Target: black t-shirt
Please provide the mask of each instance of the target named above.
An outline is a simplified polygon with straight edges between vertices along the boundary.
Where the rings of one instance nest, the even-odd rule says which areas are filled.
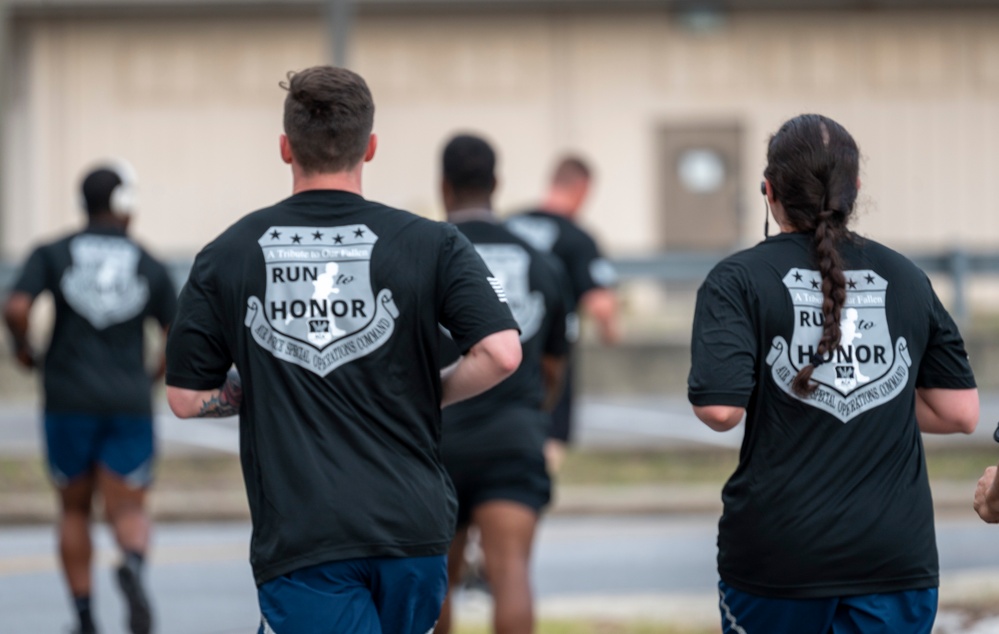
[[[549,255],[540,253],[502,226],[487,220],[469,220],[457,224],[458,229],[469,239],[501,286],[512,312],[520,327],[523,358],[518,370],[504,381],[479,396],[448,407],[443,411],[444,433],[442,441],[442,452],[446,461],[472,459],[486,453],[491,456],[503,454],[521,455],[541,452],[550,422],[550,416],[541,410],[544,394],[541,364],[543,356],[563,357],[567,351],[566,330],[567,314],[563,289],[565,275],[559,263]],[[448,365],[458,358],[458,349],[446,336],[442,341],[441,363]]]
[[[568,218],[540,210],[535,210],[511,217],[506,223],[508,228],[538,251],[553,253],[562,262],[571,284],[572,302],[570,309],[574,311],[580,299],[586,292],[595,288],[607,288],[616,285],[617,277],[613,267],[601,254],[594,239],[585,231]]]
[[[244,393],[240,414],[241,458],[253,523],[250,560],[258,583],[308,565],[360,557],[437,555],[445,553],[453,533],[456,506],[453,489],[439,459],[441,382],[439,376],[438,323],[449,328],[463,353],[487,335],[518,326],[488,280],[490,274],[470,243],[453,227],[374,203],[344,191],[306,191],[241,219],[198,254],[189,280],[181,294],[177,318],[168,340],[168,385],[195,390],[217,389],[234,362],[241,376]]]
[[[45,408],[48,412],[95,414],[151,414],[151,379],[144,366],[144,321],[151,316],[164,327],[170,324],[176,308],[176,292],[165,267],[117,228],[90,227],[83,231],[37,248],[29,257],[13,289],[35,297],[46,290],[52,293],[55,307],[55,320],[50,344],[43,364]]]
[[[841,316],[842,335],[838,349],[813,373],[819,389],[806,400],[792,394],[790,382],[814,351],[821,335],[821,278],[813,262],[811,235],[792,233],[775,236],[718,264],[699,290],[693,330],[689,398],[692,404],[746,407],[747,415],[739,465],[723,489],[724,512],[719,527],[719,573],[726,584],[762,596],[796,598],[891,592],[937,586],[938,568],[931,497],[915,407],[915,388],[967,389],[976,386],[959,331],[938,299],[925,275],[905,257],[875,242],[858,238],[841,245],[848,294]]]

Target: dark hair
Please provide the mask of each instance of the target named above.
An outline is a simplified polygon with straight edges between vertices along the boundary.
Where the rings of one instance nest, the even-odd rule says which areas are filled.
[[[847,227],[853,212],[858,191],[859,151],[853,138],[840,124],[822,115],[804,114],[787,121],[770,140],[767,155],[768,163],[763,175],[771,184],[774,196],[782,205],[789,223],[795,230],[812,233],[814,253],[822,281],[823,305],[823,331],[814,357],[815,361],[823,358],[838,346],[841,336],[840,325],[841,313],[846,297],[846,282],[838,246],[850,234]],[[795,393],[803,397],[811,394],[818,386],[810,381],[816,365],[812,362],[800,369],[792,384]]]
[[[552,181],[553,185],[568,185],[573,184],[579,181],[585,181],[590,179],[592,175],[590,167],[582,158],[572,155],[568,155],[561,158],[557,164],[553,174]]]
[[[114,170],[102,167],[89,172],[84,178],[81,184],[81,191],[88,215],[92,216],[111,211],[111,200],[112,194],[117,187],[123,184],[121,176]]]
[[[495,171],[496,155],[490,144],[480,137],[463,133],[452,138],[444,148],[442,159],[443,177],[458,194],[490,194],[496,185]]]
[[[287,80],[280,85],[288,91],[285,101],[283,125],[295,159],[307,173],[329,173],[343,171],[353,167],[364,158],[373,126],[374,104],[371,94],[363,78],[350,70],[329,66],[316,66],[297,72],[289,72]]]

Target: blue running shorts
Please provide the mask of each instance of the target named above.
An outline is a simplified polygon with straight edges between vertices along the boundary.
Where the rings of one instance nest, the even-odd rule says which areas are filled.
[[[427,557],[401,558],[363,558],[325,563],[300,569],[267,581],[257,588],[262,617],[259,634],[429,634],[436,624],[447,589],[446,555]]]
[[[757,596],[734,589],[723,582],[719,582],[719,602],[723,634],[930,634],[937,611],[938,590],[934,588],[901,592],[812,599],[776,599]]]
[[[152,417],[147,415],[103,415],[56,413],[45,413],[44,422],[48,466],[52,480],[59,487],[63,487],[74,479],[91,471],[94,466],[100,464],[125,480],[131,487],[144,488],[152,484],[155,449]]]

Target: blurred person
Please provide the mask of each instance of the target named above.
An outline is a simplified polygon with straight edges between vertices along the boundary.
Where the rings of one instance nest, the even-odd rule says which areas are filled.
[[[719,524],[718,559],[721,622],[724,633],[813,634],[834,632],[930,634],[937,609],[938,565],[932,505],[921,433],[971,433],[977,425],[979,398],[961,335],[922,271],[900,254],[849,230],[859,186],[859,151],[853,138],[841,125],[826,117],[809,113],[787,121],[770,140],[761,190],[782,232],[717,264],[699,289],[693,327],[689,396],[696,416],[716,432],[732,429],[745,417],[747,423],[738,466],[723,489],[724,512]]]
[[[563,272],[556,258],[536,251],[501,225],[493,212],[492,198],[497,185],[495,152],[488,142],[478,136],[460,135],[449,140],[442,155],[442,195],[448,218],[472,243],[500,285],[520,327],[524,361],[515,373],[491,390],[443,410],[442,458],[458,494],[457,530],[448,557],[449,594],[435,633],[444,634],[451,631],[452,597],[463,577],[468,530],[473,524],[477,529],[483,558],[485,578],[494,601],[493,630],[500,634],[533,632],[534,617],[530,575],[530,555],[540,511],[549,503],[551,484],[545,464],[544,443],[551,423],[550,411],[559,397],[567,346],[565,327],[567,319]],[[460,355],[452,339],[442,338],[442,362],[447,365]]]
[[[466,238],[454,228],[362,198],[362,167],[375,156],[374,103],[364,79],[347,69],[319,66],[289,74],[279,155],[292,171],[292,196],[242,218],[199,252],[182,295],[168,342],[167,398],[178,417],[240,416],[241,459],[253,526],[250,555],[262,615],[260,631],[282,634],[373,633],[425,634],[435,626],[446,592],[446,555],[454,530],[456,499],[439,454],[441,407],[478,394],[512,374],[522,358],[517,326],[489,271]],[[462,356],[445,370],[439,370],[439,323],[450,330]]]
[[[150,521],[145,509],[146,492],[152,481],[155,454],[151,399],[151,382],[162,377],[164,365],[161,358],[156,376],[150,377],[144,362],[144,323],[153,317],[165,331],[176,309],[176,292],[165,267],[126,234],[135,202],[133,174],[126,164],[112,164],[96,168],[84,177],[81,187],[88,220],[85,229],[33,250],[5,304],[4,315],[12,336],[17,361],[26,368],[39,368],[43,375],[45,440],[49,473],[60,497],[59,546],[62,568],[78,616],[77,633],[86,634],[97,632],[92,607],[90,516],[94,495],[99,492],[124,562],[115,570],[129,610],[128,625],[132,634],[150,633],[152,626],[151,606],[143,584],[143,567],[149,543]],[[36,359],[29,342],[30,313],[35,300],[45,290],[54,298],[55,318],[51,341],[44,359]]]
[[[620,339],[617,295],[614,289],[617,279],[612,265],[602,255],[594,239],[576,223],[590,190],[593,174],[585,161],[575,156],[567,156],[558,161],[547,193],[539,207],[514,216],[507,221],[507,227],[541,253],[554,253],[562,263],[568,275],[570,303],[568,307],[570,314],[588,315],[596,322],[601,342],[606,345],[616,344]],[[570,350],[568,369],[565,376],[563,392],[552,416],[552,424],[545,450],[550,470],[554,473],[560,469],[574,429],[575,369]],[[574,319],[569,328],[571,340],[578,338],[578,323]]]

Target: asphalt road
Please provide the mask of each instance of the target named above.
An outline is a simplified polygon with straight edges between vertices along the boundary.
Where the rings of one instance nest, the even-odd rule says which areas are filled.
[[[570,618],[621,617],[710,625],[717,623],[714,588],[715,517],[709,516],[548,517],[539,534],[534,561],[535,586],[541,615]],[[248,524],[168,524],[157,528],[149,575],[161,634],[229,634],[254,632],[258,617],[255,592],[247,562]],[[4,631],[29,634],[64,632],[70,623],[69,605],[54,555],[54,532],[46,527],[0,528],[0,614],[4,614]],[[938,531],[943,577],[940,597],[945,601],[980,585],[980,578],[999,578],[999,547],[995,546],[999,528],[968,519],[938,521]],[[120,602],[110,574],[116,555],[106,529],[97,531],[96,611],[105,634],[123,633]],[[483,620],[488,615],[488,602],[480,593],[465,593],[460,599],[460,619]],[[938,629],[939,634],[964,632],[991,633],[999,629]],[[949,618],[945,613],[941,620],[942,628]]]

